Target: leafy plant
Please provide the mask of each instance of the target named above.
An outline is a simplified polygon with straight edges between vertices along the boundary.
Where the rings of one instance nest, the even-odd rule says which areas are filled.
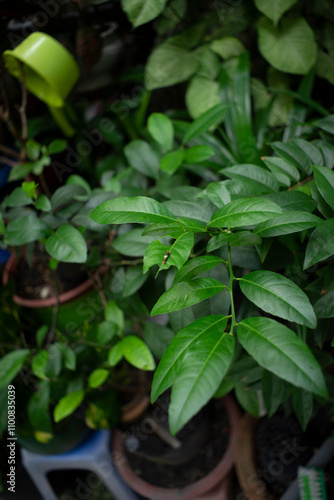
[[[302,83],[285,129],[269,130],[267,124],[271,102],[252,119],[250,101],[249,72],[247,54],[241,54],[230,67],[223,67],[218,88],[225,104],[217,104],[190,124],[155,115],[148,119],[148,129],[153,138],[168,151],[159,161],[155,159],[155,180],[161,177],[178,188],[164,190],[165,202],[160,190],[153,196],[120,197],[105,202],[94,209],[90,216],[93,221],[102,224],[141,224],[137,234],[156,236],[144,253],[143,273],[154,266],[158,276],[166,270],[166,290],[151,309],[151,316],[167,314],[176,335],[164,353],[154,375],[151,398],[154,402],[167,388],[172,387],[169,415],[171,432],[175,433],[214,396],[221,396],[233,388],[241,405],[256,417],[260,414],[259,391],[270,416],[282,404],[295,411],[304,429],[312,412],[313,399],[323,404],[328,395],[323,368],[332,363],[331,355],[320,350],[330,338],[330,322],[324,323],[322,317],[332,318],[333,312],[326,295],[333,289],[332,259],[334,248],[331,234],[333,215],[333,176],[334,152],[331,138],[333,117],[310,99],[312,81],[308,75]],[[196,186],[178,185],[177,173],[186,171],[202,180]],[[315,109],[324,114],[324,118],[310,118]],[[322,306],[329,307],[324,316],[315,316]],[[143,164],[132,155],[133,166]],[[171,148],[178,141],[179,148]]]

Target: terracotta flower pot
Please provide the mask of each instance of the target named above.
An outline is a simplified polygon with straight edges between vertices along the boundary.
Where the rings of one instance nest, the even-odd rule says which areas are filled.
[[[20,296],[15,293],[13,296],[13,301],[22,307],[30,309],[30,315],[33,308],[34,312],[34,316],[42,322],[46,323],[52,320],[53,309],[58,303],[59,305],[57,324],[59,328],[64,328],[69,325],[74,328],[84,322],[89,313],[96,315],[97,305],[91,308],[92,301],[100,302],[97,290],[95,290],[93,282],[89,278],[70,290],[60,294],[58,297],[50,297],[43,299],[28,299]],[[15,275],[16,263],[16,258],[14,254],[8,260],[4,269],[2,280],[3,284],[7,284],[11,276]],[[101,311],[104,309],[101,304]],[[88,303],[88,296],[90,302]]]
[[[225,396],[223,400],[228,415],[230,430],[230,436],[227,449],[223,457],[213,470],[203,478],[183,488],[163,488],[152,485],[136,475],[129,465],[123,446],[121,432],[117,431],[113,432],[112,449],[115,457],[117,457],[115,464],[120,474],[130,487],[140,494],[152,500],[171,500],[176,498],[206,500],[219,498],[221,500],[228,499],[227,493],[229,483],[227,481],[234,462],[234,449],[237,429],[240,415],[238,406],[230,396]]]
[[[135,420],[140,417],[149,406],[150,404],[150,400],[149,396],[140,394],[136,394],[134,398],[129,402],[121,406],[121,422],[126,423],[131,422]]]

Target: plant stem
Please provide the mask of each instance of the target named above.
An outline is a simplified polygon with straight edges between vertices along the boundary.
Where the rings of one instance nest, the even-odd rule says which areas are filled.
[[[231,256],[231,248],[229,244],[228,245],[228,262],[229,270],[230,282],[229,289],[231,305],[231,323],[229,335],[233,335],[233,333],[234,327],[236,323],[235,314],[234,300],[233,295],[233,286],[234,276],[232,267]]]

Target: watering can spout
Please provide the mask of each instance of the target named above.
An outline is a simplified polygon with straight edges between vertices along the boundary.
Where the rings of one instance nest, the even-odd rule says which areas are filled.
[[[35,32],[30,35],[20,44],[12,50],[6,50],[3,54],[6,68],[12,75],[21,80],[23,76],[25,86],[34,95],[47,104],[53,117],[63,132],[68,137],[75,134],[76,131],[71,120],[66,112],[66,98],[77,81],[80,75],[79,67],[70,53],[56,40],[52,37],[42,32]]]

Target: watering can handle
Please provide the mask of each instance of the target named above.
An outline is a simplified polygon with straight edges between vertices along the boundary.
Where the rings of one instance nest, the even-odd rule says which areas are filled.
[[[66,103],[64,107],[56,107],[48,106],[49,109],[55,121],[60,128],[64,134],[65,136],[69,137],[73,136],[76,132],[76,130],[73,126],[69,118],[70,113],[71,109],[70,111],[67,106]]]

